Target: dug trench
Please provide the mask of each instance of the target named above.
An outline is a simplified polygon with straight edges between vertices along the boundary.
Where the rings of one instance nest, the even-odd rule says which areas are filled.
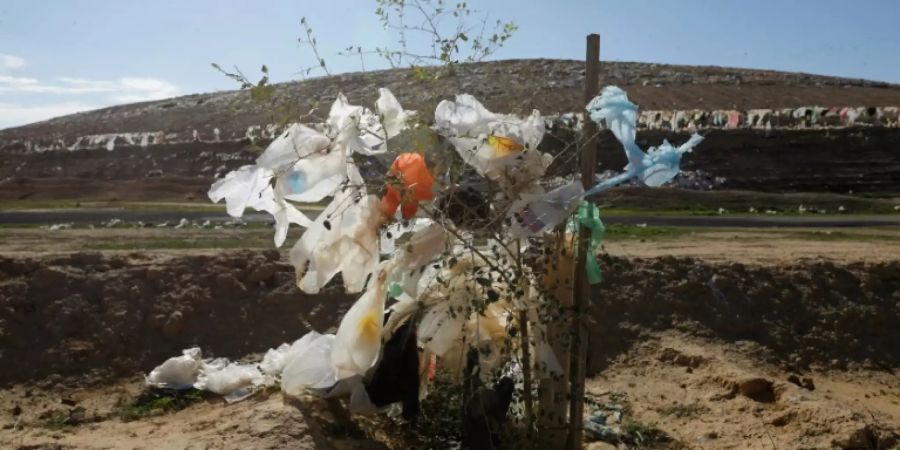
[[[589,394],[630,396],[632,415],[653,422],[676,442],[706,439],[705,449],[729,445],[720,426],[694,438],[683,426],[715,405],[705,403],[721,400],[739,402],[731,417],[776,415],[767,426],[817,414],[808,409],[757,410],[806,395],[824,395],[821,400],[848,418],[836,430],[805,427],[771,439],[787,448],[802,437],[813,449],[823,442],[845,448],[888,448],[895,444],[900,420],[900,346],[900,262],[844,263],[810,260],[789,264],[761,266],[711,262],[690,258],[662,257],[645,259],[603,256],[604,281],[592,291]],[[140,375],[189,346],[201,346],[206,356],[244,357],[298,338],[309,330],[332,331],[354,298],[340,291],[340,283],[318,295],[304,295],[295,287],[293,270],[276,251],[244,251],[186,256],[153,256],[149,254],[77,253],[56,256],[0,257],[0,393],[15,394],[127,385],[140,390]],[[865,398],[875,403],[844,405],[837,394],[821,388],[848,380],[865,386]],[[820,394],[811,391],[805,379],[817,379]],[[10,436],[14,425],[7,424],[0,434]],[[674,396],[683,399],[673,407],[669,402]],[[12,412],[0,411],[6,424]],[[736,430],[748,440],[749,431]]]

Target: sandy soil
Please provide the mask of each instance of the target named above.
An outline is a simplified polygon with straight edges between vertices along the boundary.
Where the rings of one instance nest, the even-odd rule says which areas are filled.
[[[588,383],[588,396],[601,403],[614,401],[626,406],[636,420],[664,431],[686,448],[786,449],[863,448],[886,448],[898,444],[896,424],[900,424],[900,387],[897,376],[883,371],[814,371],[794,373],[760,360],[759,356],[765,349],[748,340],[732,344],[708,339],[700,339],[675,332],[664,332],[650,336],[626,354],[621,355],[611,367]],[[788,380],[791,376],[812,382],[804,388]]]
[[[142,380],[120,381],[108,387],[89,389],[67,389],[61,386],[45,390],[18,387],[8,390],[0,402],[6,411],[18,406],[22,412],[13,418],[6,414],[1,420],[0,445],[4,448],[150,449],[224,449],[241,448],[296,449],[336,448],[345,449],[386,449],[380,442],[364,438],[343,439],[339,436],[325,435],[322,425],[337,422],[328,413],[328,405],[323,401],[311,398],[299,399],[284,398],[280,393],[262,393],[242,402],[229,405],[218,399],[210,399],[173,413],[137,419],[125,418],[122,411],[141,393]],[[63,418],[57,422],[51,422],[52,418]]]
[[[586,396],[599,412],[609,407],[622,407],[622,418],[606,420],[609,424],[627,423],[653,437],[641,442],[620,443],[618,448],[758,449],[890,449],[900,443],[900,386],[896,375],[874,370],[794,372],[762,361],[759,354],[767,351],[751,342],[728,343],[669,331],[649,334],[628,352],[618,356],[612,365],[589,381]],[[338,411],[342,407],[310,397],[292,399],[277,392],[261,393],[242,402],[227,405],[220,399],[209,399],[175,412],[133,420],[122,413],[141,391],[141,379],[127,379],[99,388],[72,389],[60,384],[9,388],[0,399],[0,409],[19,413],[0,415],[0,447],[20,449],[117,449],[226,449],[230,448],[303,449],[394,449],[411,431],[398,429],[391,420],[359,416],[349,418]],[[613,444],[597,442],[586,448],[616,448]],[[765,386],[759,393],[746,389],[756,383]],[[402,444],[405,448],[418,448],[414,438]],[[805,387],[788,380],[802,379]]]
[[[686,235],[669,238],[640,238],[609,240],[604,244],[604,250],[612,255],[625,257],[652,258],[663,256],[690,257],[712,262],[736,262],[748,264],[781,264],[805,260],[845,262],[882,262],[896,260],[900,254],[900,229],[893,228],[859,230],[821,229],[777,230],[765,229],[695,230]]]
[[[900,254],[900,227],[837,229],[819,228],[803,229],[744,228],[738,229],[666,228],[656,234],[653,228],[623,227],[605,239],[603,250],[613,256],[651,258],[663,256],[692,257],[714,262],[737,262],[751,264],[780,264],[807,259],[841,262],[882,262],[896,260]],[[145,256],[164,257],[168,255],[211,254],[230,248],[269,249],[273,247],[271,230],[266,227],[209,229],[185,228],[101,228],[92,229],[82,228],[49,232],[39,228],[0,228],[0,255],[17,256],[37,256],[49,254],[94,251],[115,254],[140,252]],[[286,242],[291,243],[300,236],[298,228],[292,228]],[[284,254],[289,250],[287,246],[280,251]]]
[[[900,420],[900,265],[891,239],[852,254],[849,249],[869,241],[863,236],[847,242],[811,242],[820,246],[797,249],[808,240],[778,238],[779,231],[715,231],[718,243],[698,254],[697,247],[710,247],[711,236],[679,235],[643,242],[637,237],[609,243],[600,263],[606,280],[592,293],[589,399],[597,405],[619,404],[624,414],[617,418],[632,434],[612,439],[623,448],[805,448],[880,449],[896,447]],[[105,237],[115,242],[137,239],[132,229],[47,231],[7,230],[0,252],[0,412],[0,447],[17,449],[106,448],[422,448],[421,432],[381,416],[347,416],[338,405],[308,398],[291,400],[276,392],[263,392],[241,403],[230,405],[211,397],[174,412],[134,417],[134,406],[142,396],[142,374],[187,346],[200,345],[209,356],[250,357],[311,330],[328,331],[353,299],[335,290],[316,296],[301,295],[294,286],[292,269],[277,251],[214,252],[208,248],[152,251],[83,251],[85,243]],[[171,233],[200,240],[209,230],[150,230],[158,240]],[[236,230],[227,238],[246,243],[255,232],[268,237],[269,230]],[[896,231],[858,230],[875,236]],[[599,441],[589,448],[610,448]]]

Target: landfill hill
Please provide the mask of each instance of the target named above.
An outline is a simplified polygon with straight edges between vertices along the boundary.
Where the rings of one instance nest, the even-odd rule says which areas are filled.
[[[315,107],[322,115],[340,91],[354,104],[373,105],[379,86],[392,90],[406,108],[419,110],[426,121],[439,100],[460,93],[472,93],[490,109],[499,112],[526,113],[535,108],[548,115],[579,111],[583,106],[584,63],[579,61],[538,59],[501,61],[460,65],[438,77],[424,79],[408,69],[355,73],[277,84],[271,103],[252,100],[248,91],[226,91],[109,107],[0,131],[0,200],[109,197],[136,200],[200,198],[212,179],[256,158],[250,142],[259,145],[272,136],[273,124],[301,117]],[[700,170],[723,181],[721,188],[763,191],[900,193],[900,160],[894,156],[900,137],[900,129],[894,126],[863,127],[708,130],[706,143],[685,162],[686,170]],[[625,89],[642,110],[739,110],[797,108],[810,106],[896,109],[900,102],[900,85],[872,81],[773,71],[624,62],[601,63],[601,85],[615,84]],[[601,169],[619,169],[625,160],[612,139],[601,139]],[[681,142],[687,131],[646,130],[639,137],[648,145],[657,145],[665,138]]]

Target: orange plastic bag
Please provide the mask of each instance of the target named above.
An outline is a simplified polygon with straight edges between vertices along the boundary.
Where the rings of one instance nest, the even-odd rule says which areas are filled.
[[[422,155],[417,153],[401,153],[394,161],[389,172],[389,180],[384,197],[382,199],[382,211],[392,218],[400,206],[403,219],[410,219],[416,214],[419,201],[434,199],[434,194],[432,190],[434,179],[428,168]]]

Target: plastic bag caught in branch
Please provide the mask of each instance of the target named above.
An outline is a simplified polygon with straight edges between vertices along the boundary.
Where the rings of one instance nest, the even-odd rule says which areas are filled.
[[[447,248],[452,239],[452,235],[439,223],[434,223],[429,220],[428,225],[415,231],[410,238],[395,251],[388,280],[389,296],[400,299],[404,293],[407,297],[403,301],[409,301],[418,296],[420,281],[425,273],[425,266],[438,258]]]
[[[582,197],[584,190],[580,181],[576,180],[547,193],[523,195],[521,200],[511,208],[509,215],[511,219],[509,234],[516,238],[524,238],[552,230],[556,226],[566,220],[574,211]]]
[[[331,140],[321,132],[301,124],[292,124],[280,135],[276,138],[256,160],[256,165],[276,171],[309,156],[325,152],[331,144]]]
[[[291,264],[295,267],[297,284],[301,290],[307,293],[316,293],[339,272],[341,271],[347,293],[362,292],[367,278],[377,269],[379,258],[378,228],[387,220],[380,208],[380,202],[376,196],[366,196],[360,190],[349,188],[337,193],[331,202],[295,244],[290,253]]]
[[[545,132],[544,122],[537,110],[525,119],[490,112],[477,100],[471,95],[464,94],[456,97],[455,101],[445,100],[439,103],[435,111],[435,125],[439,132],[448,138],[462,159],[481,175],[499,182],[507,190],[535,181],[542,176],[552,160],[550,156],[539,152],[537,148]]]
[[[385,140],[402,130],[412,112],[404,111],[390,92],[382,88],[378,102],[379,116],[364,108],[349,104],[343,95],[339,94],[332,106],[322,132],[301,124],[293,124],[269,145],[253,166],[244,166],[214,183],[209,191],[209,197],[214,203],[225,198],[228,214],[240,218],[247,207],[270,213],[276,221],[275,245],[283,245],[290,222],[306,227],[313,223],[289,201],[316,202],[335,193],[346,180],[358,185],[363,182],[349,156],[354,153],[369,155],[385,152]],[[381,122],[380,117],[390,118],[391,122],[387,129]]]
[[[379,88],[379,97],[376,101],[376,108],[380,116],[386,139],[390,139],[396,136],[408,127],[408,123],[415,115],[415,111],[404,110],[393,94],[387,89],[383,88]]]
[[[378,274],[374,276],[370,287],[351,307],[343,318],[335,338],[331,354],[331,362],[334,367],[337,379],[343,379],[355,375],[363,375],[375,364],[381,345],[381,340],[384,318],[385,301],[387,296],[386,287],[387,273],[385,269],[390,263],[384,262]]]
[[[635,144],[636,132],[636,114],[637,106],[628,100],[626,92],[615,86],[608,86],[603,89],[601,95],[592,99],[586,108],[593,120],[598,123],[604,122],[623,146],[628,162],[623,173],[596,185],[584,193],[585,196],[597,193],[615,186],[633,178],[639,179],[647,186],[656,187],[668,182],[680,172],[680,161],[683,154],[689,152],[703,140],[702,136],[695,134],[684,144],[676,148],[666,141],[658,148],[652,147],[646,154]]]
[[[271,185],[273,173],[270,169],[248,165],[230,173],[224,178],[214,183],[208,193],[210,199],[214,202],[225,199],[227,211],[232,217],[241,217],[246,207],[267,212],[273,216],[276,222],[274,242],[276,246],[281,246],[285,240],[289,224],[293,223],[303,226],[308,226],[313,222],[295,207],[286,201]]]
[[[399,206],[403,218],[408,220],[416,214],[419,202],[434,199],[434,194],[432,190],[435,181],[426,164],[423,155],[416,153],[403,153],[397,156],[390,169],[385,195],[382,199],[382,211],[389,217],[393,217]]]

